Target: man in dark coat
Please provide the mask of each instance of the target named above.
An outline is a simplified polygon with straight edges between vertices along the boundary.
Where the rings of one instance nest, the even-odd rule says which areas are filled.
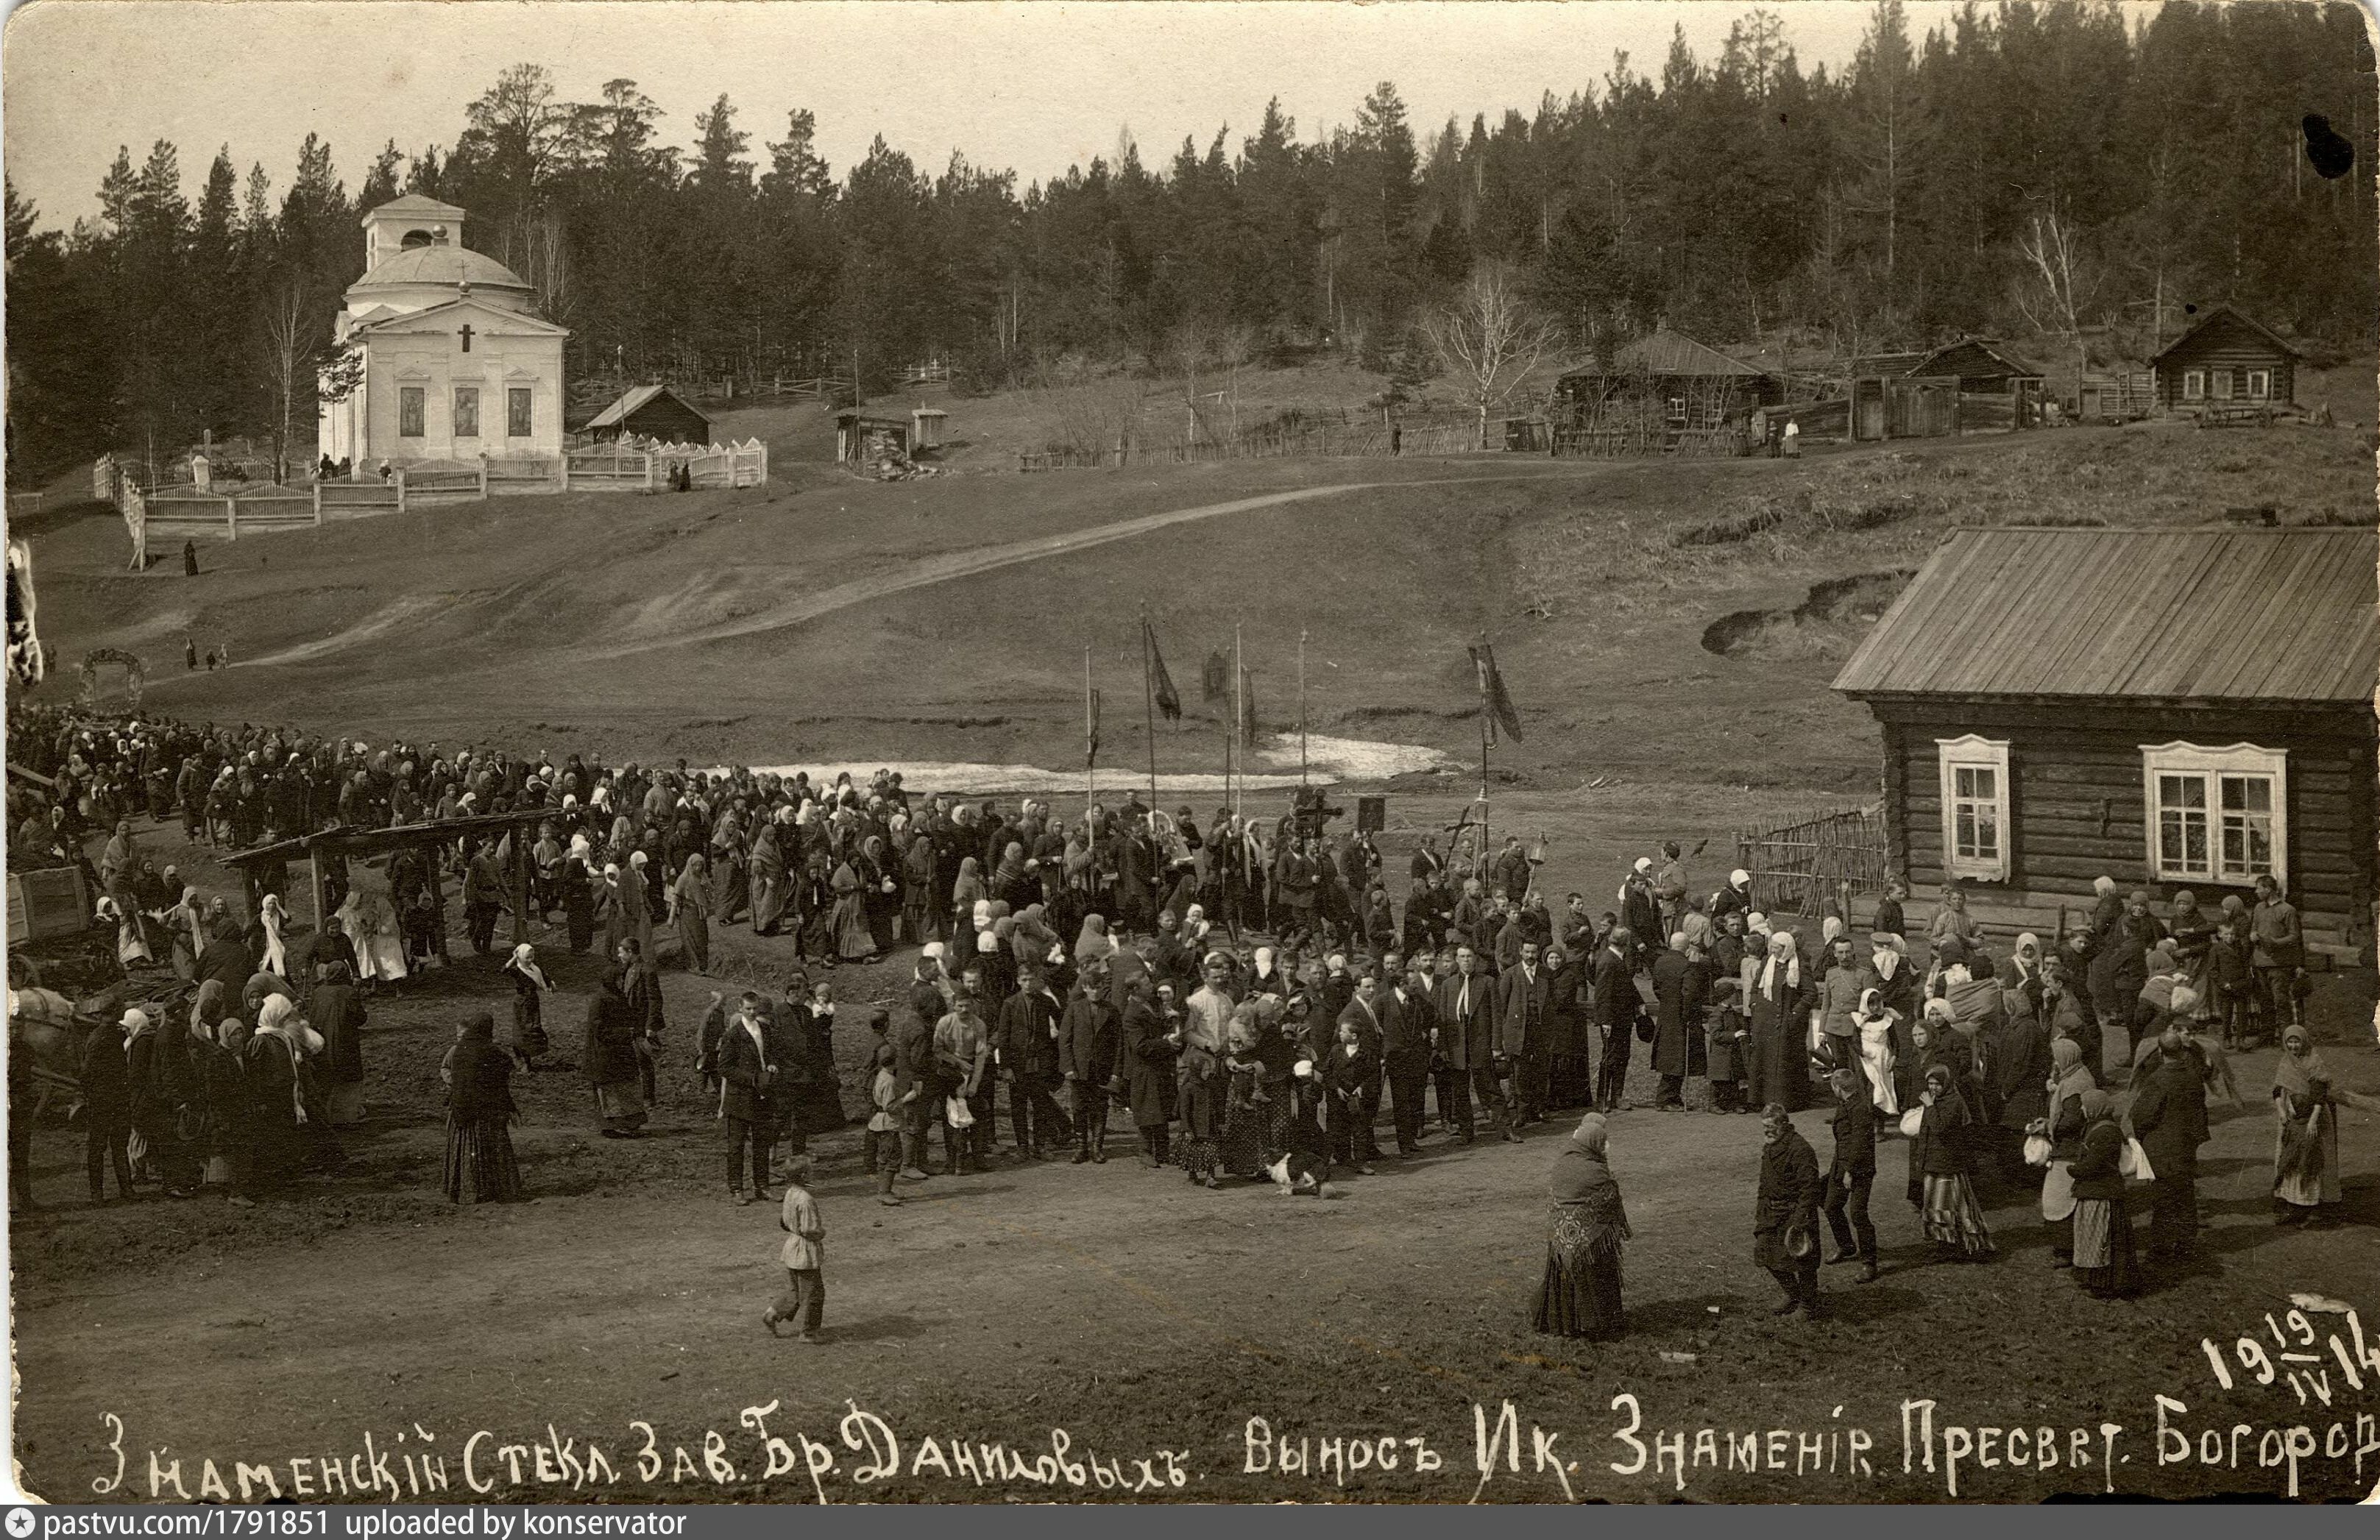
[[[2194,1248],[2196,1229],[2195,1183],[2198,1149],[2208,1136],[2205,1088],[2207,1067],[2203,1053],[2186,1034],[2180,1017],[2168,1015],[2155,1045],[2136,1072],[2130,1120],[2154,1173],[2148,1255],[2152,1261],[2184,1261]]]
[[[223,983],[226,995],[237,1001],[256,969],[238,926],[226,913],[214,917],[210,923],[210,939],[197,963],[197,982],[201,986],[210,979]]]
[[[1782,1316],[1801,1308],[1814,1320],[1821,1311],[1816,1279],[1820,1257],[1815,1229],[1823,1186],[1814,1149],[1794,1127],[1783,1104],[1770,1103],[1763,1110],[1763,1146],[1755,1219],[1755,1258],[1778,1281],[1787,1294],[1774,1313]]]
[[[1669,944],[1654,955],[1650,971],[1656,1003],[1656,1034],[1652,1047],[1653,1067],[1661,1079],[1655,1106],[1660,1110],[1683,1110],[1682,1086],[1691,1070],[1691,1048],[1701,1045],[1702,1005],[1707,991],[1706,972],[1688,952],[1685,936],[1681,932],[1671,935]]]
[[[1620,1110],[1624,1104],[1626,1077],[1633,1055],[1633,1029],[1643,1002],[1636,988],[1633,966],[1634,938],[1625,926],[1612,928],[1592,964],[1591,988],[1594,1019],[1603,1033],[1603,1051],[1597,1076],[1596,1108],[1609,1114]]]
[[[1409,1157],[1417,1153],[1423,1120],[1424,1098],[1430,1076],[1434,1026],[1429,1000],[1415,974],[1402,967],[1402,958],[1392,956],[1385,960],[1384,976],[1392,985],[1378,996],[1384,1028],[1383,1057],[1399,1154]]]
[[[1514,1119],[1517,1123],[1540,1121],[1544,1112],[1552,984],[1552,974],[1542,965],[1537,942],[1530,940],[1520,943],[1518,966],[1499,977],[1497,1053],[1512,1065],[1518,1103]]]
[[[1077,1137],[1074,1163],[1105,1163],[1104,1146],[1110,1098],[1109,1085],[1117,1065],[1119,1015],[1108,1000],[1109,983],[1104,968],[1095,964],[1085,967],[1061,1018],[1059,1037],[1060,1063]]]
[[[1456,951],[1456,973],[1439,981],[1432,993],[1439,1010],[1438,1046],[1455,1079],[1454,1121],[1463,1144],[1475,1139],[1475,1097],[1506,1142],[1519,1142],[1501,1086],[1496,1041],[1497,1010],[1495,981],[1480,968],[1477,953],[1466,944]]]
[[[739,1206],[771,1199],[768,1187],[771,1149],[778,1116],[773,1101],[781,1069],[773,1059],[755,993],[746,992],[722,1039],[717,1056],[730,1194]],[[748,1146],[749,1192],[746,1187],[746,1151]]]
[[[1867,1078],[1856,1065],[1838,1063],[1828,1074],[1835,1097],[1832,1165],[1828,1172],[1822,1207],[1836,1244],[1834,1254],[1826,1259],[1831,1264],[1861,1261],[1860,1281],[1872,1281],[1878,1276],[1877,1242],[1867,1206],[1876,1173],[1876,1116]]]
[[[933,1082],[933,1026],[948,1008],[941,991],[925,976],[929,970],[940,971],[930,961],[919,964],[919,982],[911,990],[909,1013],[903,1017],[893,1036],[895,1090],[902,1143],[901,1179],[910,1181],[926,1181],[925,1155],[928,1134],[942,1111]]]
[[[83,1047],[79,1070],[83,1118],[86,1127],[86,1171],[93,1205],[104,1202],[103,1182],[112,1163],[119,1199],[132,1199],[134,1176],[128,1146],[132,1129],[132,1094],[126,1049],[126,1027],[148,1025],[145,1013],[128,1010],[121,1023],[103,1025],[91,1033]]]
[[[1380,1077],[1389,1035],[1385,993],[1368,973],[1350,985],[1345,1003],[1333,1019],[1338,1027],[1353,1027],[1357,1036],[1361,1062],[1370,1067],[1372,1079],[1353,1093],[1354,1100],[1345,1111],[1354,1163],[1365,1167],[1380,1158],[1374,1125],[1378,1104]],[[1355,1073],[1352,1065],[1333,1064],[1335,1090]],[[1323,999],[1327,1012],[1330,996],[1327,985]]]
[[[1062,1081],[1058,1043],[1062,1005],[1046,983],[1044,966],[1038,959],[1026,962],[1019,970],[1018,988],[1002,1006],[992,1035],[1001,1070],[1010,1082],[1010,1108],[1013,1137],[1020,1157],[1054,1158],[1059,1146],[1072,1139],[1072,1131],[1050,1092]]]
[[[583,1071],[594,1093],[606,1138],[638,1138],[647,1115],[646,1103],[638,1092],[639,1062],[637,1051],[638,1022],[623,986],[620,970],[616,965],[607,968],[588,1011],[581,1060]]]
[[[504,903],[505,890],[504,873],[494,854],[494,841],[480,843],[467,864],[463,892],[468,939],[476,954],[486,955],[492,950],[494,928]]]
[[[1152,1170],[1164,1166],[1170,1156],[1170,1127],[1175,1110],[1176,1061],[1182,1049],[1178,1040],[1168,1033],[1158,990],[1172,987],[1147,978],[1134,988],[1122,1016],[1119,1049],[1119,1074],[1141,1145],[1140,1162]]]

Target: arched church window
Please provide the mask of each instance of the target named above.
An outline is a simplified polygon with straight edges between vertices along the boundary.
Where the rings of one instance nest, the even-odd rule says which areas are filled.
[[[407,249],[428,247],[433,243],[433,236],[430,231],[422,229],[408,230],[401,239],[401,249]]]

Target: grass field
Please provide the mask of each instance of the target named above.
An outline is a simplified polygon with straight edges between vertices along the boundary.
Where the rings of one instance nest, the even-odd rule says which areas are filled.
[[[756,1318],[781,1282],[773,1214],[725,1201],[714,1109],[692,1075],[690,1039],[710,991],[790,982],[790,945],[720,928],[710,977],[673,970],[653,1138],[600,1140],[577,1074],[522,1076],[517,1141],[535,1203],[457,1211],[437,1194],[443,1130],[436,1061],[465,1012],[506,1006],[492,961],[468,958],[369,1008],[366,1123],[346,1170],[248,1211],[215,1200],[84,1207],[79,1135],[42,1128],[30,1166],[48,1212],[11,1221],[21,1469],[44,1497],[150,1498],[148,1450],[197,1490],[203,1463],[271,1462],[286,1496],[302,1462],[431,1437],[460,1492],[464,1446],[521,1455],[492,1490],[528,1500],[588,1497],[541,1476],[530,1444],[603,1449],[622,1498],[1062,1498],[1102,1495],[1006,1475],[983,1487],[917,1464],[926,1437],[1038,1455],[1062,1427],[1080,1453],[1184,1473],[1145,1498],[1835,1500],[2280,1495],[2281,1469],[2157,1463],[2155,1394],[2190,1403],[2189,1428],[2351,1424],[2365,1399],[2317,1415],[2280,1383],[2217,1392],[2198,1343],[2252,1334],[2308,1291],[2380,1313],[2372,1120],[2348,1117],[2345,1225],[2312,1234],[2270,1223],[2270,1052],[2238,1061],[2245,1107],[2222,1110],[2201,1162],[2205,1260],[2135,1303],[2090,1303],[2047,1263],[2038,1209],[2018,1192],[1988,1198],[2002,1255],[1988,1267],[1937,1265],[1899,1191],[1905,1158],[1888,1143],[1875,1203],[1888,1271],[1868,1286],[1825,1269],[1832,1321],[1777,1323],[1746,1233],[1759,1149],[1754,1119],[1652,1112],[1643,1055],[1612,1147],[1632,1219],[1626,1341],[1600,1349],[1533,1336],[1525,1316],[1545,1255],[1544,1178],[1561,1127],[1456,1152],[1440,1136],[1326,1205],[1240,1185],[1214,1194],[1134,1166],[1120,1122],[1102,1168],[1006,1164],[878,1207],[852,1131],[816,1140],[831,1249],[827,1343],[774,1341]],[[1292,717],[1301,631],[1318,732],[1447,749],[1463,771],[1398,782],[1384,845],[1391,868],[1467,800],[1477,736],[1465,642],[1493,637],[1526,733],[1497,752],[1497,827],[1548,841],[1545,886],[1604,904],[1627,860],[1675,837],[1704,890],[1733,865],[1732,832],[1874,787],[1875,731],[1826,686],[1862,626],[1946,530],[1968,520],[2186,523],[2270,502],[2289,520],[2372,518],[2370,445],[2349,429],[2211,432],[2143,426],[1820,454],[1798,462],[1296,461],[873,483],[784,457],[770,487],[737,492],[504,499],[209,547],[202,576],[124,573],[125,535],[109,514],[47,513],[33,532],[44,633],[68,666],[103,644],[147,659],[150,707],[176,716],[698,763],[919,759],[1079,765],[1083,647],[1109,699],[1102,782],[1143,766],[1137,618],[1155,622],[1192,719],[1157,742],[1165,769],[1214,769],[1217,724],[1196,697],[1199,661],[1242,626],[1266,724]],[[1875,1473],[1621,1470],[1626,1394],[1656,1432],[1866,1429]],[[1921,1397],[1961,1427],[2128,1428],[2117,1467],[1901,1473],[1900,1407]],[[1287,1438],[1424,1439],[1442,1468],[1295,1476],[1247,1469],[1249,1418]],[[2348,1085],[2374,1090],[2369,971],[2323,976],[2313,1013]],[[868,1001],[897,1001],[907,956],[836,975],[845,1109],[858,1109]],[[1474,1430],[1508,1398],[1569,1456],[1480,1483]],[[540,929],[556,1049],[575,1059],[594,967]],[[901,1470],[867,1486],[839,1430],[864,1408],[899,1435]],[[230,885],[211,854],[142,820],[140,848],[212,892]],[[780,1467],[744,1412],[832,1453],[820,1487]],[[2360,1496],[2371,1471],[2310,1460],[2301,1496]],[[183,636],[233,648],[228,672],[185,673]],[[123,1419],[124,1485],[109,1478],[108,1414]]]

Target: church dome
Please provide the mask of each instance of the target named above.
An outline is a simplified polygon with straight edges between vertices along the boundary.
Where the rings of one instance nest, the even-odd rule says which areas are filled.
[[[533,292],[529,284],[501,263],[479,252],[454,246],[427,246],[403,249],[378,263],[350,287],[349,294],[367,294],[373,290],[429,286],[458,288],[463,285],[528,296]]]

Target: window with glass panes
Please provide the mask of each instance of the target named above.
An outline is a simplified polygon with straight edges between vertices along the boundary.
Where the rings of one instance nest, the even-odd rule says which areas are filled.
[[[2158,878],[2176,880],[2197,879],[2245,886],[2268,874],[2286,881],[2286,754],[2242,744],[2222,750],[2177,744],[2143,749],[2151,805],[2149,825],[2151,862]]]
[[[2010,770],[2008,743],[1971,734],[1958,740],[1937,740],[1945,866],[1948,876],[1989,881],[2006,880],[2010,873]]]

